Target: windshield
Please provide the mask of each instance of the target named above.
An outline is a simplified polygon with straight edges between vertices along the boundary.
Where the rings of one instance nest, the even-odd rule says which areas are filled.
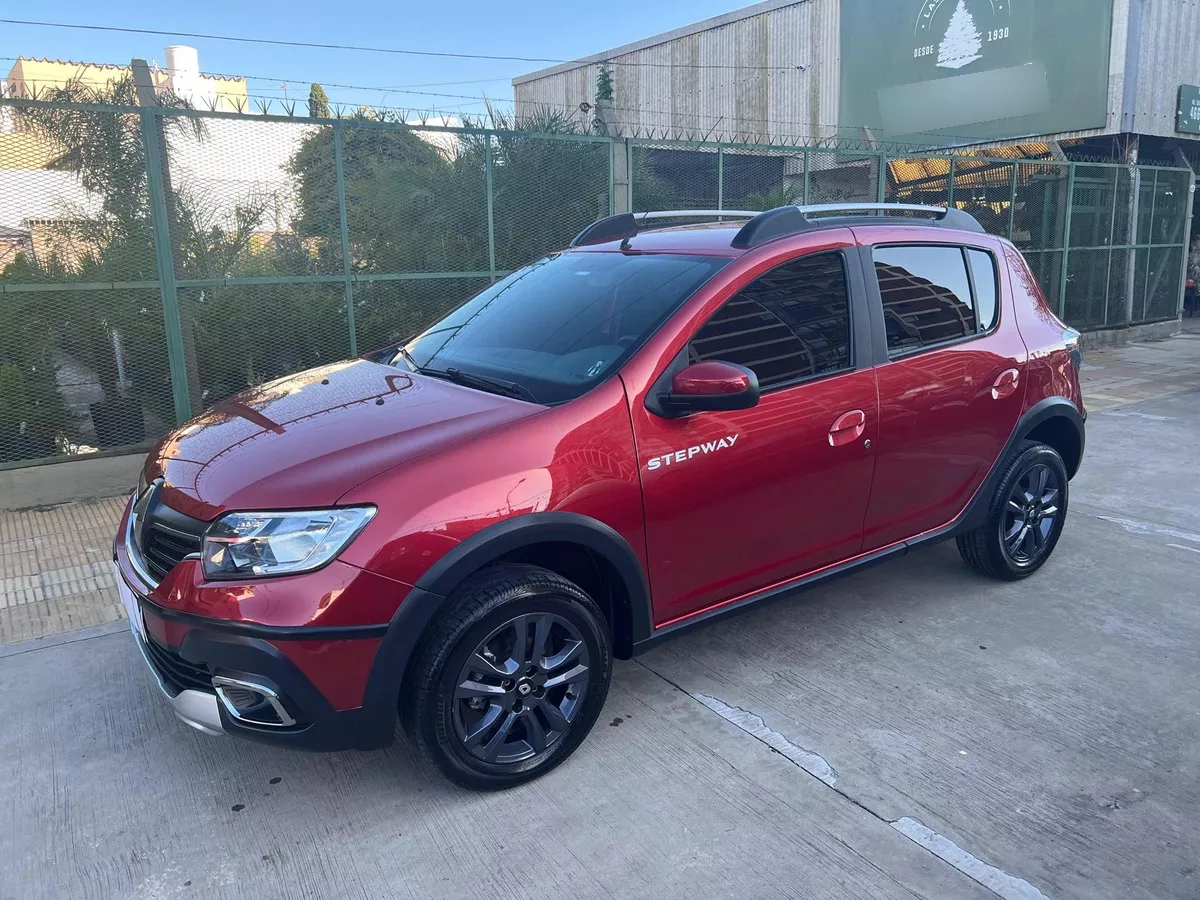
[[[486,390],[490,389],[546,404],[562,403],[578,397],[617,370],[685,300],[731,260],[681,255],[636,255],[576,252],[549,257],[514,273],[485,290],[406,344],[392,363]]]

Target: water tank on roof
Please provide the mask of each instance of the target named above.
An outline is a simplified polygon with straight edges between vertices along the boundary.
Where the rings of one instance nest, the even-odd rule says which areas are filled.
[[[216,101],[216,91],[212,80],[203,78],[200,72],[197,49],[186,45],[178,45],[165,47],[168,79],[167,83],[171,91],[194,107],[201,109],[213,108]]]
[[[179,45],[177,46],[168,46],[165,50],[168,70],[171,78],[185,78],[189,76],[199,78],[198,49],[189,46]]]

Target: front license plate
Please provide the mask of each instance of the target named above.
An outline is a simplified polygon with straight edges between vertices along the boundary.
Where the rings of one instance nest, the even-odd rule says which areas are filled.
[[[131,627],[144,641],[146,637],[145,626],[137,597],[127,584],[114,562],[114,571],[119,595],[127,615]]]

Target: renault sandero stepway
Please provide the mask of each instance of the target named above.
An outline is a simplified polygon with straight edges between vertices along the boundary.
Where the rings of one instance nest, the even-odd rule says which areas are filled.
[[[397,716],[421,752],[457,783],[481,790],[507,787],[541,775],[569,757],[596,723],[608,691],[614,663],[684,629],[935,540],[954,539],[969,566],[992,579],[1025,579],[1048,562],[1065,524],[1069,487],[1085,451],[1079,335],[1054,316],[1020,252],[957,209],[873,205],[619,215],[592,224],[567,248],[504,277],[416,336],[386,350],[261,385],[212,407],[162,440],[150,455],[115,539],[115,566],[135,641],[177,717],[200,730],[308,749],[379,748],[393,741]]]

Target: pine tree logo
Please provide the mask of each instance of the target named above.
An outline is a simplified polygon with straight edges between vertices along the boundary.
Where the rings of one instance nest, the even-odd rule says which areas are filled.
[[[937,66],[952,69],[959,69],[982,58],[982,35],[966,5],[965,0],[959,0],[951,18],[945,35],[939,47]]]

